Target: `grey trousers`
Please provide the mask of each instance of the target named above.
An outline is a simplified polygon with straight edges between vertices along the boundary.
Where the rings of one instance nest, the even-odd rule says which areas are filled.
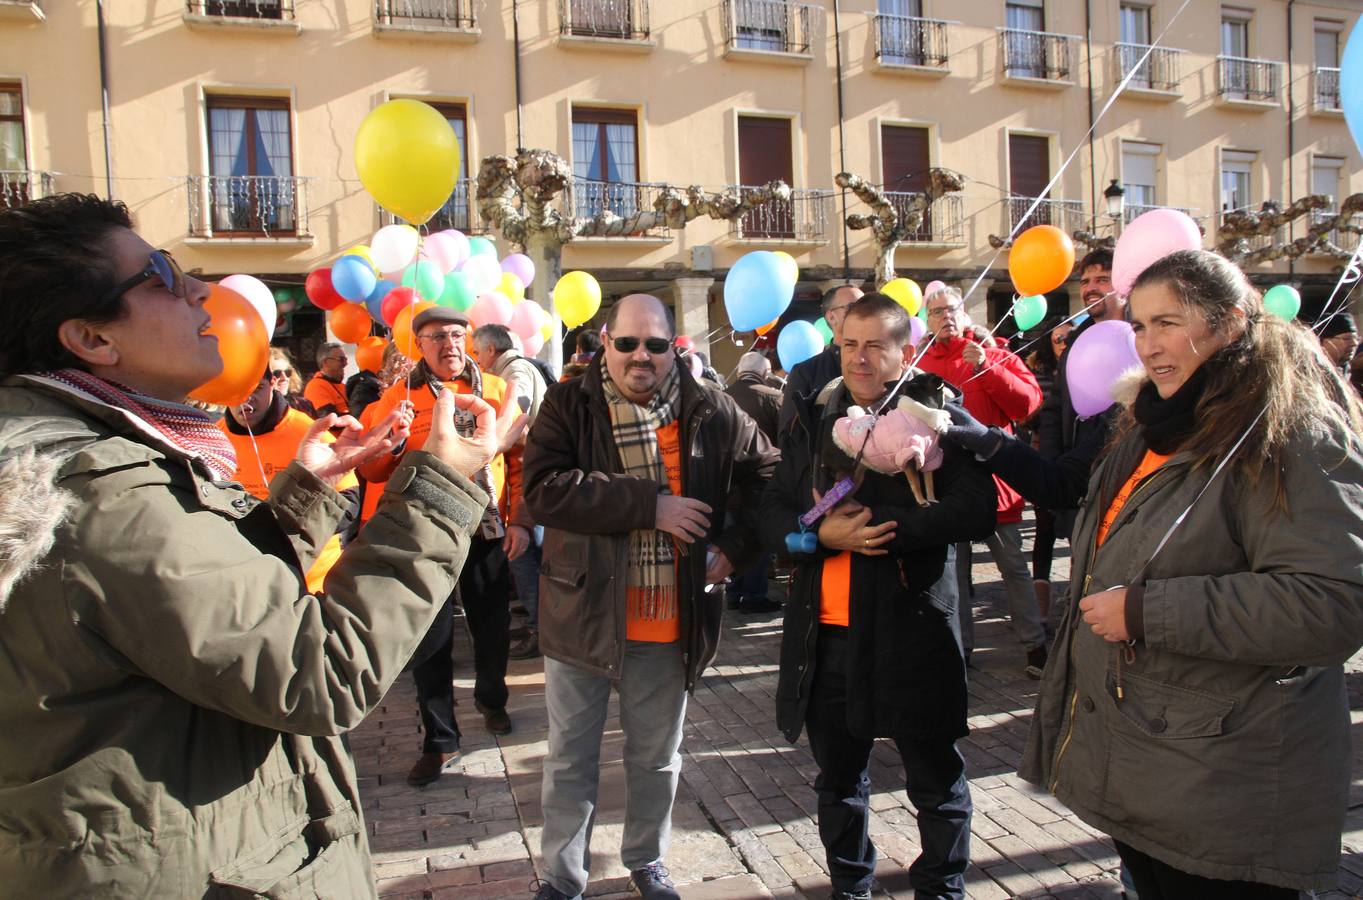
[[[622,863],[632,871],[664,858],[670,839],[672,810],[681,766],[680,746],[686,709],[681,644],[629,641],[618,687],[620,722],[624,737],[623,757],[626,792],[626,808],[621,854]],[[542,807],[545,821],[542,837],[543,879],[568,896],[577,897],[587,886],[591,832],[595,816],[600,766],[600,749],[612,685],[609,679],[545,657],[546,702],[549,724],[548,748],[543,767]]]
[[[1045,643],[1046,637],[1027,561],[1022,549],[1021,523],[998,523],[995,533],[985,540],[994,561],[1001,574],[1009,604],[1011,621],[1021,643],[1029,650]],[[959,611],[962,642],[967,653],[974,649],[973,611],[969,594],[972,548],[969,543],[957,544],[957,569],[960,598]]]

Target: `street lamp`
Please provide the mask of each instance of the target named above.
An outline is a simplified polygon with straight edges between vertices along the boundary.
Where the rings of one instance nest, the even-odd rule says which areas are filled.
[[[1116,179],[1111,179],[1109,186],[1102,192],[1106,202],[1108,216],[1115,220],[1121,219],[1123,212],[1124,190]]]

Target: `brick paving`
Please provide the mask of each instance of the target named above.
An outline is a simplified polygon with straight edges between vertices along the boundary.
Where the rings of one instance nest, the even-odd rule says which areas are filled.
[[[420,752],[419,722],[410,678],[403,678],[350,739],[356,758],[379,891],[384,898],[528,898],[540,847],[540,770],[546,735],[541,660],[512,661],[509,677],[514,734],[499,740],[489,736],[473,708],[471,659],[465,639],[457,649],[456,689],[464,752],[462,769],[421,790],[407,786],[403,777]],[[814,765],[805,740],[791,746],[775,728],[774,709],[781,615],[728,615],[716,665],[706,674],[688,707],[681,778],[667,863],[686,900],[744,900],[748,898],[827,898],[830,888],[815,819]],[[977,645],[970,674],[970,737],[962,741],[975,807],[968,896],[972,898],[1119,898],[1116,855],[1106,837],[1082,823],[1053,798],[1016,777],[1037,685],[1023,675],[1022,651],[1006,621],[1006,602],[989,554],[979,545],[975,559]],[[872,754],[871,832],[881,855],[877,898],[911,898],[906,869],[919,851],[913,811],[903,789],[903,773],[892,745],[880,740]],[[592,840],[593,862],[588,897],[623,897],[627,874],[618,857],[624,801],[619,722],[613,702],[602,751],[601,800]],[[1339,890],[1317,895],[1332,900],[1363,897],[1363,740],[1356,740],[1350,807]],[[1363,657],[1362,653],[1350,663],[1349,691],[1355,731],[1363,730]],[[1069,564],[1062,545],[1058,549],[1055,578],[1067,578]]]

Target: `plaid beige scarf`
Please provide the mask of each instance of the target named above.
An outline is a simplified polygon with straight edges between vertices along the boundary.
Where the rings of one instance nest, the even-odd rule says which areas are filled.
[[[671,493],[656,432],[676,420],[680,405],[680,379],[674,364],[647,407],[639,406],[623,396],[610,377],[603,355],[601,363],[604,391],[611,417],[612,431],[624,474],[651,480],[659,485],[662,492]],[[677,596],[673,541],[669,534],[653,529],[631,531],[628,552],[628,592],[635,607],[630,610],[632,617],[649,620],[667,620],[677,616]]]

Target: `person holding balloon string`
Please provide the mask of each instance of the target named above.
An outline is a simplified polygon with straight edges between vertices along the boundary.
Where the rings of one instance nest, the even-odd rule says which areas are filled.
[[[1179,897],[1295,898],[1298,891],[1332,888],[1338,871],[1351,759],[1343,665],[1363,644],[1363,449],[1363,408],[1304,327],[1265,312],[1258,295],[1232,263],[1207,250],[1183,250],[1157,260],[1135,278],[1128,303],[1140,369],[1109,386],[1121,399],[1114,438],[1082,491],[1089,498],[1075,525],[1072,576],[1080,601],[1067,610],[1043,681],[1020,775],[1052,792],[1086,822],[1110,834],[1142,900]],[[1075,492],[1074,477],[1009,437],[967,424],[949,433],[1013,481]]]

